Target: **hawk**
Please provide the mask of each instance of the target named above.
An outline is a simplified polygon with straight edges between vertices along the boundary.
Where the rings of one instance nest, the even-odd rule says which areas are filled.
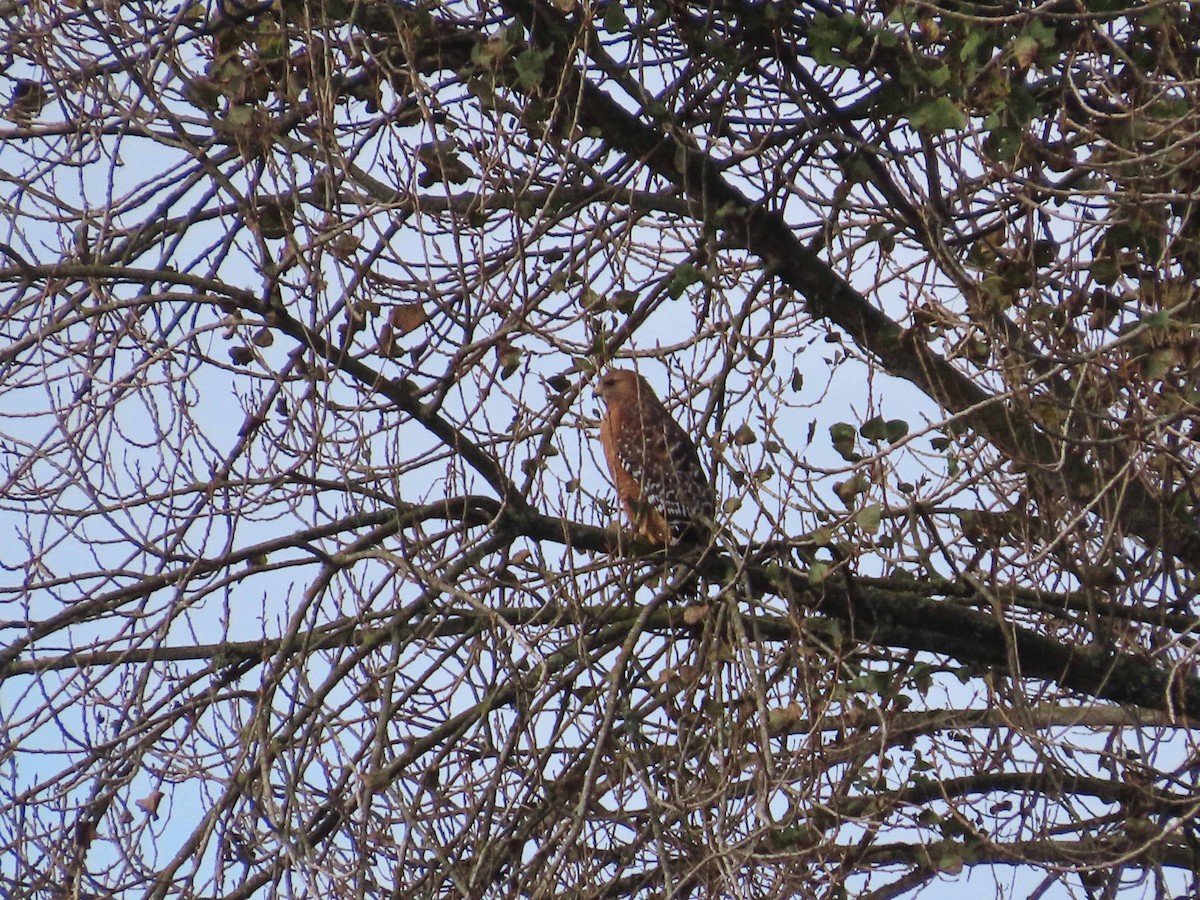
[[[600,442],[622,506],[638,534],[663,547],[678,542],[706,545],[712,537],[716,498],[695,445],[683,428],[672,418],[643,377],[629,370],[610,370],[601,377],[599,391],[608,409],[600,425]]]

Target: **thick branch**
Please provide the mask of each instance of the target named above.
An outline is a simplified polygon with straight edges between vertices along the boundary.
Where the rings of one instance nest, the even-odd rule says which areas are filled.
[[[1200,682],[1187,666],[1156,665],[1153,659],[1097,645],[1085,646],[1059,641],[977,611],[901,589],[858,584],[852,590],[836,575],[815,586],[805,572],[776,565],[745,564],[714,553],[700,561],[700,568],[710,580],[750,591],[754,596],[777,595],[843,623],[851,639],[882,645],[931,652],[966,664],[996,668],[1014,678],[1033,678],[1052,682],[1077,693],[1164,714],[1171,721],[1200,718]],[[494,520],[497,536],[509,540],[524,538],[567,545],[576,549],[608,553],[621,552],[615,532],[511,507],[498,510]],[[803,636],[788,617],[759,614],[754,624],[762,639],[800,641]],[[665,607],[647,621],[647,628],[673,631],[685,628],[680,609]],[[470,511],[450,502],[437,505],[435,514],[452,516]],[[624,552],[655,556],[652,545],[635,541]],[[18,655],[10,651],[1,661],[11,666]],[[409,515],[431,515],[429,507]],[[1020,671],[1009,670],[1014,657]]]

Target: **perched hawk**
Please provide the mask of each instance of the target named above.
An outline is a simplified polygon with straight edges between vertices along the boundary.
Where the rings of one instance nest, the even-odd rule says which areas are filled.
[[[600,438],[610,472],[625,512],[639,534],[663,546],[677,542],[707,545],[712,535],[716,499],[692,439],[669,414],[644,378],[632,371],[610,370],[601,377],[599,391],[608,408],[600,426]]]

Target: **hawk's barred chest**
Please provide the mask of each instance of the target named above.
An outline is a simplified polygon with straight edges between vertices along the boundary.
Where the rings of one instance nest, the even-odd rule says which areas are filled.
[[[715,497],[694,442],[665,409],[642,378],[632,373],[616,372],[606,378],[602,388],[608,408],[601,425],[601,441],[619,496],[628,516],[642,534],[660,543],[672,541],[706,542],[711,534],[711,524],[715,509]]]

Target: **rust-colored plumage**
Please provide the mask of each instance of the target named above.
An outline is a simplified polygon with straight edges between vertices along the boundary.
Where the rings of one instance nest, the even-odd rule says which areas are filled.
[[[705,544],[711,539],[716,499],[693,441],[663,406],[643,377],[632,371],[610,370],[601,377],[599,390],[608,408],[600,427],[600,440],[621,504],[639,535],[664,546],[674,542]]]

